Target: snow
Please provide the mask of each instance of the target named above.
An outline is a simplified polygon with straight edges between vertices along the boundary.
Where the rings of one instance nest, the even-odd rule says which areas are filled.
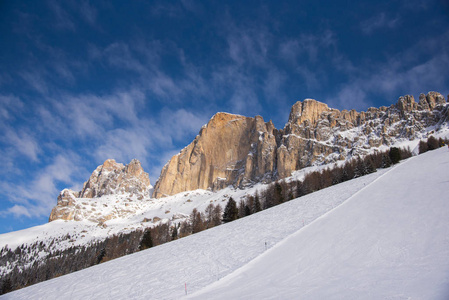
[[[353,180],[294,200],[239,220],[172,242],[41,283],[4,295],[0,299],[177,299],[185,297],[185,283],[190,299],[447,299],[449,295],[449,198],[447,194],[449,153],[446,147],[413,158],[395,167]],[[195,191],[178,195],[165,204],[179,208],[196,205],[193,201],[204,201],[204,208],[211,201],[222,201],[232,194],[236,198],[248,191],[226,189],[219,194],[203,191]],[[48,226],[75,226],[77,222],[60,222]],[[29,235],[42,229],[36,228],[23,231]],[[127,219],[115,223],[131,221]]]
[[[342,205],[323,216],[302,230],[296,232],[256,259],[234,272],[230,276],[188,297],[194,299],[332,299],[449,299],[449,238],[448,234],[449,222],[449,198],[447,194],[449,153],[446,147],[415,158],[403,163],[355,194]]]

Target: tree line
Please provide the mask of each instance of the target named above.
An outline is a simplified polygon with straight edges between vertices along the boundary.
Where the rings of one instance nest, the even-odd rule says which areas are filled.
[[[449,145],[449,141],[447,138],[443,139],[441,137],[438,139],[437,140],[434,136],[430,136],[426,141],[422,140],[420,141],[418,146],[419,150],[419,154],[425,153],[425,152],[437,149],[437,148],[442,147],[446,145]]]
[[[314,171],[306,174],[303,180],[293,180],[289,181],[283,180],[276,181],[272,183],[265,189],[252,195],[248,195],[237,204],[233,198],[229,199],[224,211],[223,218],[223,222],[229,222],[258,212],[297,198],[334,185],[375,172],[380,168],[387,168],[403,159],[413,156],[409,148],[405,149],[393,147],[386,151],[378,152],[348,161],[341,166],[337,166],[333,168],[326,168],[320,171]]]

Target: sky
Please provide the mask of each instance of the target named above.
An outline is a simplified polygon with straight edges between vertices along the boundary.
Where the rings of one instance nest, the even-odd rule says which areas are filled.
[[[0,156],[3,164],[0,170],[0,234],[46,223],[60,191],[65,188],[79,190],[95,168],[110,157],[125,165],[135,158],[139,159],[154,185],[165,163],[195,138],[201,127],[217,112],[221,111],[249,116],[261,115],[266,121],[272,120],[277,128],[284,128],[291,107],[295,102],[310,98],[326,103],[332,108],[364,111],[370,107],[388,106],[397,102],[399,96],[411,94],[417,99],[420,93],[436,90],[446,96],[449,92],[449,0],[335,1],[101,1],[0,1]]]

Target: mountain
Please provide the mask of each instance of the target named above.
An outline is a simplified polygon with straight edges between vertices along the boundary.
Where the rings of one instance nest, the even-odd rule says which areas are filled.
[[[53,209],[49,218],[50,222],[58,219],[79,221],[82,220],[89,220],[95,222],[103,222],[115,218],[121,218],[126,216],[135,214],[137,210],[141,207],[141,202],[150,197],[152,190],[148,173],[144,172],[139,161],[135,159],[125,166],[112,159],[109,159],[95,169],[89,179],[85,182],[82,190],[78,192],[73,191],[69,189],[65,189],[59,194],[57,204]],[[115,203],[103,200],[111,198],[106,196],[115,196]]]
[[[11,278],[16,283],[15,287],[21,287],[84,268],[140,250],[140,244],[145,233],[150,231],[156,245],[193,233],[194,209],[203,219],[212,209],[219,213],[218,220],[220,224],[221,212],[231,197],[238,203],[240,211],[253,209],[251,197],[259,195],[264,209],[298,196],[299,185],[307,173],[315,174],[314,187],[325,181],[335,184],[370,172],[358,172],[370,166],[360,166],[359,171],[350,173],[339,167],[346,163],[353,166],[364,161],[357,158],[375,152],[382,165],[376,168],[384,168],[385,151],[390,146],[410,147],[417,154],[419,140],[429,136],[444,137],[448,134],[449,107],[442,95],[432,92],[420,96],[419,104],[410,96],[401,97],[396,105],[361,112],[330,109],[326,104],[310,99],[297,103],[292,107],[289,119],[284,129],[278,131],[271,122],[266,122],[259,116],[253,118],[219,112],[205,125],[192,143],[171,159],[163,169],[153,191],[148,175],[137,160],[132,160],[127,166],[109,159],[95,169],[80,191],[64,189],[58,197],[57,205],[52,210],[48,224],[0,235],[0,294],[6,278]],[[328,203],[326,199],[321,199],[311,207],[305,204],[306,214],[316,216],[340,203],[336,202]],[[285,193],[283,200],[267,190],[273,186]],[[329,179],[328,175],[338,170],[344,172],[340,178]],[[318,190],[310,185],[307,192],[301,191],[302,195]],[[286,179],[270,186],[269,183],[280,178]],[[339,197],[346,194],[343,190],[338,190]],[[324,169],[336,167],[332,172]]]
[[[190,190],[201,189],[218,190],[230,185],[241,188],[259,182],[267,182],[288,177],[295,171],[309,166],[330,163],[356,156],[362,156],[376,149],[393,145],[405,141],[426,138],[430,134],[446,127],[449,120],[449,112],[447,103],[443,96],[436,92],[430,92],[426,95],[420,94],[418,104],[412,95],[400,97],[396,104],[389,107],[371,108],[364,112],[331,109],[325,104],[312,99],[307,99],[292,106],[288,121],[283,129],[277,130],[271,121],[265,122],[259,115],[253,118],[219,112],[204,126],[193,142],[172,158],[163,168],[154,188],[153,197],[159,198]]]
[[[448,299],[449,239],[447,232],[449,225],[446,185],[449,175],[445,166],[449,163],[449,154],[446,147],[411,158],[393,167],[334,186],[218,227],[169,243],[108,262],[4,295],[0,299],[102,299],[106,298],[129,299],[179,299],[185,297],[187,289],[188,298],[199,299]]]

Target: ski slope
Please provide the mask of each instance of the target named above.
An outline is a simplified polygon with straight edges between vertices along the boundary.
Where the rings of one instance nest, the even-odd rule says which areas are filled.
[[[447,188],[449,183],[449,153],[446,147],[411,159],[395,167],[331,187],[248,217],[166,244],[130,255],[4,295],[0,299],[184,299],[187,285],[188,298],[199,299],[449,299],[449,200]]]
[[[449,299],[449,151],[445,147],[412,159],[400,165],[357,193],[342,205],[314,222],[307,227],[293,234],[269,251],[222,280],[189,297],[195,299]]]

